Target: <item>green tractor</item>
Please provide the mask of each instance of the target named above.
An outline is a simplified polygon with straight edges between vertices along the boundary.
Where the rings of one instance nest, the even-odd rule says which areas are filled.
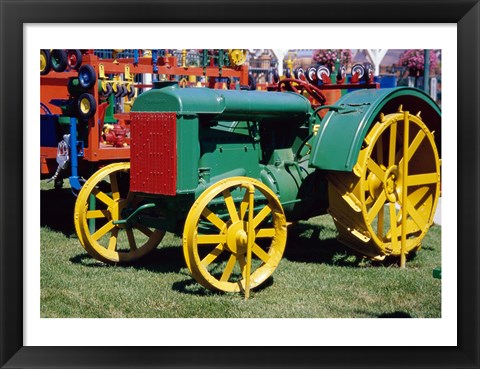
[[[182,88],[171,82],[158,82],[153,89],[138,96],[131,110],[131,144],[130,163],[117,163],[104,167],[87,180],[79,194],[75,208],[75,227],[81,243],[91,256],[106,263],[121,263],[135,260],[157,247],[167,231],[182,236],[185,261],[194,278],[207,289],[248,294],[272,274],[281,260],[287,241],[287,228],[290,223],[328,213],[333,217],[341,242],[368,257],[379,259],[389,256],[403,256],[418,249],[433,220],[440,192],[440,109],[431,98],[420,90],[404,87],[388,89],[364,89],[347,93],[335,105],[313,108],[309,99],[298,93]],[[319,113],[326,108],[327,112],[321,119]]]

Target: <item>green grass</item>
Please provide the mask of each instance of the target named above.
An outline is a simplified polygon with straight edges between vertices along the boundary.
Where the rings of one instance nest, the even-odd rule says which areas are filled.
[[[435,318],[441,316],[441,280],[432,278],[432,270],[441,265],[441,227],[433,226],[425,237],[422,249],[407,263],[407,269],[400,269],[393,261],[375,262],[356,256],[353,252],[335,240],[336,231],[330,215],[317,217],[289,228],[287,247],[283,259],[271,278],[252,294],[250,300],[245,301],[241,295],[217,293],[206,290],[193,279],[185,265],[180,238],[168,233],[159,247],[143,259],[127,266],[108,266],[91,258],[81,246],[75,234],[73,223],[73,207],[75,198],[68,190],[56,191],[42,183],[41,200],[41,317],[104,318],[177,318],[181,317],[202,318],[357,318],[394,317]]]

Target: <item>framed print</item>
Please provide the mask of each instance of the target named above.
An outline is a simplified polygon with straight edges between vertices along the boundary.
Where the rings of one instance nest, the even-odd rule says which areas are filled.
[[[252,3],[239,1],[145,1],[51,2],[47,1],[19,2],[0,0],[1,23],[0,226],[0,302],[0,367],[5,368],[35,367],[42,368],[65,367],[237,368],[366,368],[479,368],[479,252],[478,217],[479,69],[480,6],[477,1],[446,1],[408,2],[395,0],[376,3],[365,1],[260,1]],[[442,160],[445,200],[442,247],[441,313],[427,319],[403,319],[400,312],[356,319],[306,317],[290,319],[231,316],[219,318],[192,314],[192,318],[176,318],[174,312],[182,309],[181,303],[168,305],[173,311],[169,317],[140,319],[133,315],[124,315],[112,305],[111,316],[90,314],[86,317],[67,312],[59,315],[40,311],[40,253],[38,221],[40,211],[38,195],[32,188],[37,176],[36,167],[29,158],[38,154],[37,104],[32,104],[39,95],[38,71],[32,72],[32,50],[43,48],[90,47],[116,45],[145,49],[153,42],[171,47],[238,47],[289,47],[295,45],[299,48],[346,45],[348,40],[354,48],[381,45],[399,48],[445,45],[442,68],[442,126],[448,126],[441,140],[442,149],[450,155]],[[198,256],[193,250],[186,258],[187,265],[199,274],[202,286],[223,286],[225,271],[219,281],[193,264]],[[236,311],[244,312],[254,308],[255,298],[249,300],[219,301],[226,310],[234,303]],[[86,266],[82,255],[69,259],[72,264]],[[368,185],[375,188],[389,185],[370,178]],[[93,102],[76,107],[86,115]],[[174,284],[172,290],[190,288],[186,282]],[[107,211],[94,208],[89,213],[99,217]],[[107,278],[105,283],[120,286],[120,282]],[[88,240],[88,225],[80,234]],[[53,198],[51,209],[59,206]],[[228,203],[223,186],[220,190]],[[148,308],[148,301],[138,301]],[[100,253],[100,259],[111,257]]]

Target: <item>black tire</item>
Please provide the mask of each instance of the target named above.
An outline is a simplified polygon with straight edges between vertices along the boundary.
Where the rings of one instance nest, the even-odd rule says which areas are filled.
[[[373,80],[374,71],[373,66],[369,63],[365,63],[364,66],[365,71],[365,75],[364,78],[366,82],[370,81],[371,79]]]
[[[106,89],[104,92],[103,88],[100,92],[100,95],[105,98],[107,98],[112,94],[113,90],[111,84],[107,83],[106,85]]]
[[[127,96],[130,100],[131,99],[135,96],[135,88],[132,84],[131,89],[131,91],[129,92],[127,92]]]
[[[330,71],[327,67],[322,65],[317,68],[317,78],[319,81],[323,81],[323,80],[322,76],[325,75],[328,77],[330,77]]]
[[[351,72],[353,76],[357,71],[359,76],[358,75],[359,80],[361,80],[365,74],[365,69],[363,65],[359,64],[355,64],[352,68]]]
[[[339,70],[338,70],[336,78],[337,82],[343,80],[345,80],[346,76],[346,68],[343,64],[342,66],[340,66]]]
[[[67,51],[67,61],[70,68],[74,70],[78,70],[82,63],[82,53],[77,49],[72,49]]]
[[[79,97],[76,104],[77,108],[77,113],[80,118],[87,119],[94,115],[96,111],[97,107],[97,104],[93,95],[89,93],[84,93],[79,96]]]
[[[78,72],[78,77],[80,86],[85,89],[88,90],[92,88],[95,85],[97,76],[95,70],[91,65],[86,64],[79,67]]]
[[[296,68],[295,68],[294,72],[294,76],[297,80],[298,79],[302,80],[302,76],[305,76],[305,73],[303,69],[304,68],[298,67]]]
[[[290,69],[288,67],[285,72],[285,77],[288,78],[292,78],[292,74]]]
[[[72,96],[78,96],[82,93],[84,92],[80,87],[79,89],[78,80],[78,79],[74,77],[70,77],[67,82],[67,87],[68,93]]]
[[[41,75],[45,75],[49,73],[51,69],[51,58],[50,51],[46,49],[41,49],[40,52],[40,73]]]
[[[51,51],[51,65],[53,70],[57,72],[62,72],[66,69],[68,64],[67,57],[67,53],[65,50],[59,49],[55,49]]]
[[[317,68],[313,66],[309,66],[311,67],[308,67],[305,75],[308,82],[312,83],[316,81],[317,79]]]
[[[116,98],[119,98],[126,95],[124,95],[124,91],[125,87],[122,85],[117,85],[117,91],[114,93]]]
[[[126,85],[121,86],[123,87],[123,91],[121,95],[121,97],[124,97],[128,95],[128,91]]]

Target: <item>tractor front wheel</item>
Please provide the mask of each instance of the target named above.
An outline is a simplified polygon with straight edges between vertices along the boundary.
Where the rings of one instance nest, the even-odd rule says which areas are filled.
[[[202,193],[191,208],[186,220],[183,237],[183,246],[186,263],[193,276],[200,284],[208,289],[229,292],[242,292],[248,297],[249,291],[264,282],[274,271],[280,262],[285,248],[287,233],[286,218],[279,200],[269,188],[255,179],[244,177],[233,177],[214,184]]]
[[[104,167],[91,176],[85,183],[80,191],[75,205],[74,216],[74,222],[77,235],[82,245],[89,254],[96,259],[106,263],[114,263],[131,262],[145,255],[157,247],[164,235],[165,231],[150,228],[138,223],[125,224],[120,221],[125,210],[136,208],[141,205],[142,200],[129,191],[129,177],[130,163],[115,163]]]

